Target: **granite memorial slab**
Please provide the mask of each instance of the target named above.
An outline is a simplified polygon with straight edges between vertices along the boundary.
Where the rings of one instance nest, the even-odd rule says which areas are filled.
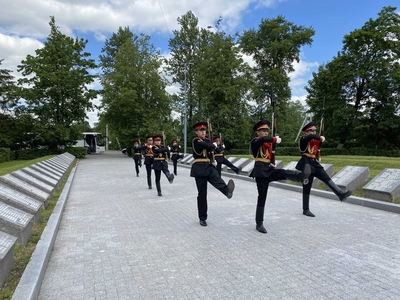
[[[53,179],[58,183],[60,181],[61,177],[56,175],[52,172],[48,171],[47,169],[42,167],[42,166],[35,164],[34,164],[29,167],[30,168],[35,169],[37,171]]]
[[[46,192],[47,192],[51,197],[55,189],[54,186],[50,185],[43,181],[31,175],[20,170],[18,170],[13,172],[10,174],[22,180],[27,182],[36,187]]]
[[[4,203],[19,209],[33,215],[33,220],[36,224],[40,220],[41,216],[41,209],[44,205],[44,203],[29,196],[25,194],[15,190],[11,187],[0,183],[0,200]]]
[[[29,239],[32,233],[32,222],[33,216],[23,211],[11,206],[4,203],[0,201],[0,231],[2,231],[13,236],[17,237],[16,243],[20,244],[25,246]]]
[[[196,159],[192,156],[190,156],[190,158],[184,163],[191,165],[195,160]]]
[[[364,197],[388,202],[392,202],[400,197],[400,169],[386,168],[376,176],[366,185],[362,188],[362,192]]]
[[[64,175],[63,172],[60,171],[55,169],[55,168],[49,166],[43,162],[40,162],[33,165],[38,166],[39,166],[43,168],[57,176],[57,178],[60,178],[60,180],[63,176]]]
[[[26,173],[50,185],[54,187],[58,186],[59,181],[58,180],[43,173],[31,167],[26,167],[22,169],[21,170],[21,171]]]
[[[4,283],[7,278],[14,263],[15,262],[13,252],[13,247],[17,239],[17,238],[4,232],[0,231],[0,288],[3,287]]]
[[[186,163],[192,156],[193,155],[188,155],[190,154],[186,155],[182,160],[181,158],[180,163],[185,163],[186,165]]]
[[[60,172],[64,173],[68,170],[68,166],[64,164],[60,164],[60,163],[54,160],[49,160],[42,162],[46,164],[50,167],[55,168],[55,169],[60,171]]]
[[[15,190],[17,190],[38,200],[45,204],[45,207],[47,207],[48,201],[50,195],[46,192],[10,174],[4,174],[6,175],[0,176],[0,182],[1,182],[11,187]]]
[[[242,169],[241,173],[243,173],[249,175],[253,169],[254,167],[254,161],[253,159],[249,159],[248,163],[245,164]],[[279,160],[276,160],[275,163],[276,168],[279,169],[283,168],[283,161]]]
[[[341,170],[331,177],[334,182],[344,191],[350,190],[353,191],[367,183],[369,179],[370,175],[370,171],[368,167],[356,166],[346,166]]]
[[[236,166],[236,165],[237,164],[233,163],[239,159],[236,157],[231,156],[231,157],[226,158],[228,161],[232,163]],[[221,170],[226,171],[228,168],[229,170],[231,169],[227,166],[223,164]],[[239,167],[238,165],[237,167]]]

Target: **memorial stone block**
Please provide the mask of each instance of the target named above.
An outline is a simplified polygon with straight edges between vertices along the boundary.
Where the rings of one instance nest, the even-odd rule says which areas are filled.
[[[13,247],[17,239],[17,238],[4,232],[0,231],[0,288],[3,287],[5,281],[9,274],[11,269],[14,264],[14,262]]]
[[[182,160],[179,162],[184,163],[186,164],[188,160],[193,156],[188,154],[182,159],[180,159]]]
[[[53,179],[58,183],[61,178],[62,177],[58,176],[44,168],[39,165],[35,164],[34,164],[29,167]]]
[[[50,185],[43,181],[31,175],[20,170],[17,170],[10,174],[22,180],[27,182],[36,187],[46,192],[51,196],[54,191],[54,186]]]
[[[350,190],[354,190],[365,184],[369,180],[370,172],[368,167],[354,166],[346,166],[332,177],[332,180],[344,191]]]
[[[21,170],[21,171],[33,176],[52,186],[55,187],[58,185],[58,180],[45,174],[31,167],[27,167],[22,169]]]
[[[42,168],[47,170],[47,171],[52,173],[56,175],[58,179],[62,178],[63,177],[63,173],[61,171],[57,170],[54,168],[49,166],[43,162],[38,162],[40,163],[36,163],[35,166],[40,166]]]
[[[251,160],[250,162],[243,167],[241,173],[248,174],[250,174],[254,167],[254,160]]]
[[[47,207],[48,200],[49,198],[49,194],[38,188],[10,174],[5,174],[7,175],[0,176],[0,182],[1,182],[13,188],[14,189],[26,194],[32,197],[33,198],[38,200],[45,204],[45,207]]]
[[[192,156],[186,161],[187,162],[185,163],[190,165],[194,162],[195,158]]]
[[[62,164],[54,160],[49,160],[42,162],[45,163],[51,167],[55,168],[55,169],[60,171],[60,172],[64,173],[68,170],[68,166],[66,164]]]
[[[13,236],[17,237],[16,243],[21,244],[25,246],[29,239],[31,235],[32,231],[32,222],[33,216],[23,211],[2,202],[0,202],[0,230]]]
[[[386,168],[375,177],[366,185],[362,189],[364,197],[388,202],[392,202],[400,197],[400,169]]]
[[[36,224],[40,220],[41,216],[41,212],[40,210],[44,205],[44,203],[14,189],[4,184],[0,183],[0,200],[4,203],[19,209],[33,215],[33,220]]]

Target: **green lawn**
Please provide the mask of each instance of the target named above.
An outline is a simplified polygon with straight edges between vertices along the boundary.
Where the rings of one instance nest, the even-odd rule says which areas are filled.
[[[6,174],[12,173],[12,172],[29,166],[36,163],[49,159],[55,156],[56,155],[49,155],[47,156],[42,157],[32,160],[17,160],[6,162],[0,163],[0,176]]]

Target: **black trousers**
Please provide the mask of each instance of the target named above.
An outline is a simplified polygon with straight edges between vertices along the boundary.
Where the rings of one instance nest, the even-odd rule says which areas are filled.
[[[141,159],[137,158],[134,158],[135,166],[136,174],[139,174],[139,167]]]
[[[214,166],[210,166],[210,171],[208,176],[195,176],[195,180],[198,192],[197,202],[198,210],[198,216],[200,220],[207,220],[208,215],[207,214],[208,207],[207,200],[207,182],[208,182],[222,193],[226,195],[226,191],[227,187],[226,183],[222,180]]]
[[[228,159],[224,158],[222,162],[218,162],[217,160],[217,165],[216,167],[219,174],[221,177],[222,165],[223,164],[227,166],[235,172],[236,172],[238,168],[231,163]]]
[[[171,157],[171,159],[173,163],[173,171],[176,176],[177,174],[177,163],[178,159],[183,158],[183,155],[173,154]]]
[[[268,177],[257,177],[255,178],[257,186],[258,192],[257,206],[260,207],[265,207],[266,202],[269,183],[273,181],[284,180],[286,179],[286,170],[282,169],[271,169],[271,170]]]

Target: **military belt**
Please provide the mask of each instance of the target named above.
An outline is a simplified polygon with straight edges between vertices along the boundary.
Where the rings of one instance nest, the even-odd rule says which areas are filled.
[[[261,158],[255,158],[255,161],[259,161],[267,163],[270,163],[270,160],[269,159]]]
[[[195,163],[198,162],[205,162],[210,163],[210,159],[204,158],[198,158],[200,159],[195,159]]]

